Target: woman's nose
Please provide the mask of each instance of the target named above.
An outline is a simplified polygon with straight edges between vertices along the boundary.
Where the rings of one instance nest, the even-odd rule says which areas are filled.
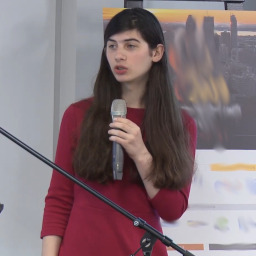
[[[117,61],[126,60],[126,55],[123,51],[118,49],[116,52],[115,59]]]

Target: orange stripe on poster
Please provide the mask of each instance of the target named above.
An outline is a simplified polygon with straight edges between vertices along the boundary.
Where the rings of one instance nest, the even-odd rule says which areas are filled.
[[[212,164],[211,167],[211,171],[256,171],[256,164],[248,164],[239,163],[235,164],[229,164],[231,165],[225,164]]]
[[[204,250],[204,244],[179,244],[179,246],[185,250],[198,250],[196,251]],[[174,250],[173,248],[169,247],[168,246],[167,250]]]

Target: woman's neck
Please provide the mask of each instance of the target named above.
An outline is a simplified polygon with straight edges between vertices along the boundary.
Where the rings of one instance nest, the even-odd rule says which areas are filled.
[[[126,101],[127,107],[134,108],[144,108],[145,106],[143,99],[143,98],[145,91],[145,86],[138,85],[130,86],[122,84],[122,98]]]

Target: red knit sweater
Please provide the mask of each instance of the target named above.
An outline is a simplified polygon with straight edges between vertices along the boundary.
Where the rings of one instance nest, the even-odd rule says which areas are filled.
[[[48,193],[45,200],[45,206],[41,236],[54,235],[60,236],[63,238],[60,249],[59,256],[98,256],[110,256],[115,255],[122,256],[128,256],[135,252],[140,246],[140,241],[145,231],[141,229],[134,227],[132,221],[113,209],[97,198],[56,171],[53,171],[52,177]],[[190,189],[190,185],[181,190],[175,190],[161,189],[153,199],[149,199],[143,186],[130,181],[128,168],[130,159],[126,158],[124,164],[124,173],[122,181],[113,181],[106,185],[103,185],[93,182],[82,180],[91,187],[128,211],[137,217],[141,218],[161,232],[160,217],[168,221],[172,221],[177,219],[183,214],[187,207]],[[72,167],[72,153],[74,149],[74,142],[78,135],[80,126],[85,113],[91,103],[91,99],[72,104],[65,112],[61,124],[55,162],[60,167],[74,175],[74,171]],[[144,110],[127,108],[127,118],[131,120],[140,126],[144,115]],[[195,152],[196,138],[196,127],[194,122],[190,117],[186,115],[185,123],[191,135],[191,143],[193,152]],[[157,241],[152,252],[152,256],[167,256],[166,247],[159,241]],[[143,256],[141,250],[136,256]]]

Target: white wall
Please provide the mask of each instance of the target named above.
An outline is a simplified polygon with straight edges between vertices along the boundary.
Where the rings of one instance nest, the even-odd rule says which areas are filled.
[[[253,11],[251,10],[256,10],[256,1],[254,0],[245,0],[243,4],[244,10],[248,10]]]
[[[14,0],[0,2],[0,126],[14,135],[48,158],[52,159],[53,151],[54,68],[55,36],[55,1],[49,0]],[[4,209],[0,215],[0,255],[5,256],[24,255],[40,255],[41,242],[39,238],[44,204],[44,198],[48,187],[51,171],[47,166],[31,156],[6,138],[0,135],[0,202],[4,204]]]

